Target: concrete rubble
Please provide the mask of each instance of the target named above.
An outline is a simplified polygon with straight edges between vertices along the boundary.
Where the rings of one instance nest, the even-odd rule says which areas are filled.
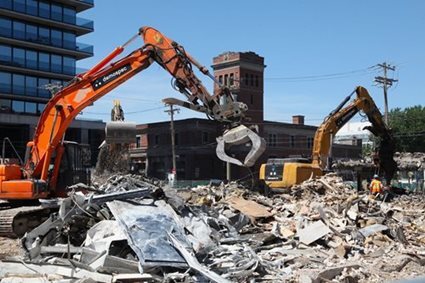
[[[425,169],[425,153],[420,152],[416,152],[412,153],[406,152],[401,153],[397,151],[394,155],[394,159],[396,162],[399,170],[416,170]],[[352,169],[358,167],[373,167],[374,165],[372,158],[367,158],[363,160],[340,160],[333,163],[333,168],[338,169]]]
[[[62,201],[59,212],[54,214],[44,223],[25,235],[21,240],[26,255],[4,258],[0,262],[0,282],[382,282],[419,277],[425,273],[425,207],[424,196],[411,193],[393,197],[390,202],[384,202],[345,185],[337,175],[331,173],[320,178],[309,180],[282,193],[266,196],[248,189],[237,183],[203,186],[178,190],[169,188],[136,175],[116,175],[100,181],[86,194],[75,192]]]

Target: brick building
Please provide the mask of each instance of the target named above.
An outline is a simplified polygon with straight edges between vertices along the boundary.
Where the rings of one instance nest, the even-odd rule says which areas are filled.
[[[285,123],[269,121],[264,121],[264,68],[264,58],[252,52],[227,52],[213,58],[214,75],[218,81],[230,87],[237,100],[246,103],[249,109],[246,116],[251,119],[245,125],[254,124],[259,126],[261,135],[267,140],[267,150],[251,170],[231,165],[232,180],[250,176],[251,172],[256,176],[260,165],[270,158],[279,158],[295,156],[310,157],[312,149],[314,137],[317,127],[304,124],[304,115],[293,116],[293,123]],[[216,157],[215,150],[216,144],[215,140],[217,136],[222,135],[222,125],[214,121],[195,118],[174,121],[177,162],[177,179],[197,180],[218,178],[222,179],[226,178],[226,164]],[[163,122],[138,125],[137,143],[132,150],[132,156],[134,161],[151,176],[164,180],[172,167],[170,127],[170,122]],[[333,150],[335,158],[358,157],[361,153],[361,146],[339,145],[334,145]],[[218,91],[217,87],[214,91]]]
[[[175,135],[176,165],[178,178],[192,180],[201,179],[224,178],[225,164],[215,156],[216,137],[221,135],[222,125],[214,121],[196,118],[187,119],[174,121]],[[134,147],[131,151],[131,155],[134,163],[142,170],[146,170],[148,175],[161,179],[165,179],[172,167],[170,127],[170,122],[160,122],[141,125],[137,126],[138,133],[136,137],[136,143]]]

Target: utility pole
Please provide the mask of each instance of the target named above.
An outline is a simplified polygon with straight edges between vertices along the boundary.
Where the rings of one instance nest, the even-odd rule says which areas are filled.
[[[180,108],[174,108],[172,104],[169,104],[170,108],[169,110],[165,110],[164,112],[166,112],[171,116],[170,127],[171,135],[172,155],[172,163],[173,169],[172,167],[173,180],[176,180],[176,175],[177,177],[176,170],[176,163],[175,144],[175,139],[174,120],[174,112],[180,113],[179,112]]]
[[[384,100],[385,106],[384,119],[386,124],[388,125],[388,105],[387,92],[389,88],[393,85],[393,83],[399,81],[391,78],[387,78],[387,70],[395,71],[395,66],[391,66],[391,65],[385,62],[381,64],[377,64],[377,66],[383,69],[384,75],[382,76],[376,76],[374,82],[382,86],[384,90]]]

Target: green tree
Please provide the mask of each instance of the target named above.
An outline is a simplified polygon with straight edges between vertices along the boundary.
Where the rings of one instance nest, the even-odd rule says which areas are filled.
[[[418,106],[408,107],[404,109],[396,108],[391,110],[389,114],[389,123],[392,130],[397,143],[396,148],[397,151],[417,152],[425,152],[425,107],[420,105],[416,105]]]

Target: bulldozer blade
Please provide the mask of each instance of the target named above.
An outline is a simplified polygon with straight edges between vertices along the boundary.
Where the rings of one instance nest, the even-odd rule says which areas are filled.
[[[136,138],[136,123],[132,122],[114,121],[106,123],[105,132],[105,142],[108,144],[127,144],[134,143]]]
[[[266,141],[256,133],[242,124],[228,131],[222,136],[217,138],[217,142],[216,153],[219,159],[239,166],[246,167],[252,167],[265,150],[266,146]],[[243,162],[235,158],[228,156],[225,151],[226,145],[230,146],[243,144],[249,142],[253,143],[251,149],[245,158]]]

